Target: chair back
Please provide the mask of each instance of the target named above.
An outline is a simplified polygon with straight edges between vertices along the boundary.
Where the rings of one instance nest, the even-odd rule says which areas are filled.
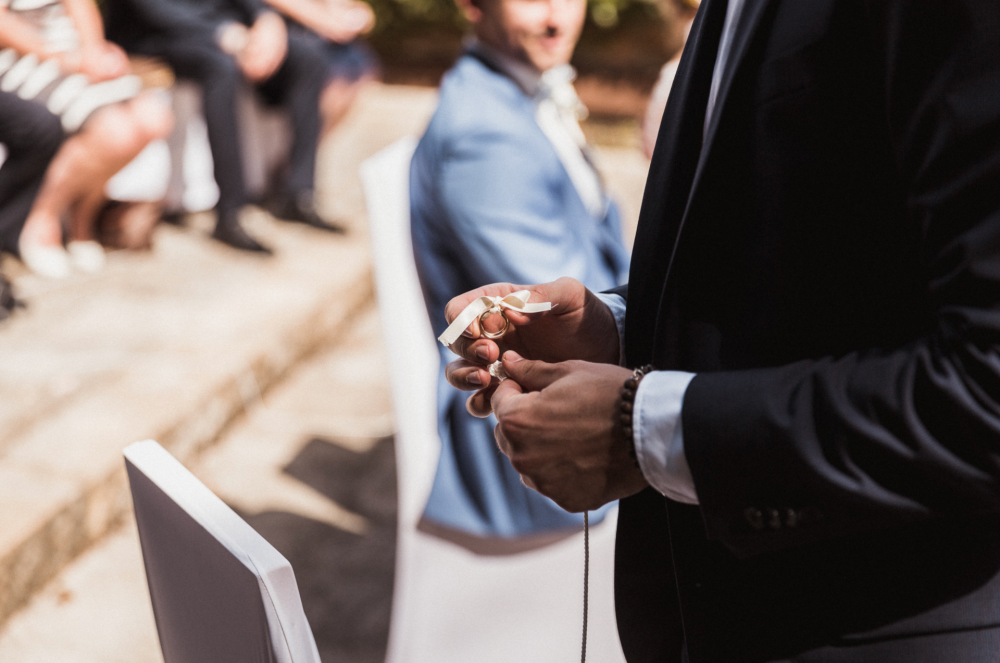
[[[411,137],[399,141],[362,163],[361,176],[367,201],[375,281],[391,377],[390,382],[396,421],[396,448],[399,506],[396,570],[387,663],[545,663],[578,657],[582,625],[583,537],[581,532],[519,554],[483,555],[417,528],[434,481],[441,445],[437,424],[438,373],[440,357],[419,283],[410,232],[409,169],[417,141]],[[590,659],[604,663],[625,663],[616,630],[613,602],[613,559],[617,510],[611,510],[603,522],[591,531],[590,632],[588,647]]]
[[[410,231],[409,166],[418,141],[409,135],[365,161],[360,170],[368,210],[375,283],[386,350],[392,377],[390,384],[395,412],[400,527],[413,528],[418,523],[432,487],[440,450],[436,413],[437,377],[440,359],[418,278]]]
[[[320,657],[303,608],[292,568],[284,557],[162,447],[152,440],[131,444],[124,452],[154,614],[165,663],[243,663],[251,661],[274,663],[320,663]]]

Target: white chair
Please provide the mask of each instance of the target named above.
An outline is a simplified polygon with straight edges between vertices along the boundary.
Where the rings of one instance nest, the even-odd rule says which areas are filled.
[[[396,423],[396,446],[399,506],[395,588],[387,663],[521,663],[571,661],[578,657],[581,645],[584,556],[583,533],[531,551],[483,556],[417,528],[432,486],[441,444],[437,431],[436,400],[439,358],[417,277],[409,226],[409,166],[417,141],[409,136],[362,163],[361,174],[367,201],[376,286],[389,362]],[[612,511],[591,533],[590,607],[588,659],[605,663],[624,661],[618,638],[613,605],[613,561],[617,511]]]
[[[302,607],[294,573],[285,558],[155,441],[132,443],[124,452],[149,588],[163,656],[166,663],[245,663],[249,661],[273,661],[277,663],[321,663],[318,651]]]

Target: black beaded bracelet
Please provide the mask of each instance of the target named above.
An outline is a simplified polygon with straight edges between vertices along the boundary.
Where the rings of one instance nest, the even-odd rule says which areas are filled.
[[[642,367],[634,369],[632,377],[625,381],[621,394],[620,405],[620,421],[625,439],[631,457],[636,466],[639,467],[635,447],[633,423],[634,403],[636,394],[641,380],[649,373],[655,370],[654,366],[647,365]]]

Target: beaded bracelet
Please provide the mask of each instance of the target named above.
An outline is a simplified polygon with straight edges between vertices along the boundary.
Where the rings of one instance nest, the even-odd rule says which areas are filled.
[[[621,394],[620,407],[620,419],[626,443],[629,448],[629,453],[637,469],[639,465],[635,449],[634,431],[632,424],[635,397],[641,380],[649,373],[655,370],[654,366],[648,365],[634,369],[632,377],[625,381]]]

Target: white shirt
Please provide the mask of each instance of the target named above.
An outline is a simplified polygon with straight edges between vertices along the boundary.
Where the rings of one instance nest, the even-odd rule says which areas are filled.
[[[684,450],[681,416],[684,394],[695,374],[676,371],[656,371],[643,378],[636,394],[633,421],[634,438],[637,458],[644,476],[651,486],[668,498],[687,504],[698,504],[697,492]],[[728,62],[738,23],[746,0],[729,0],[724,28],[715,65],[704,125],[706,134],[715,110],[723,73]],[[611,309],[617,323],[620,339],[624,338],[625,301],[621,296],[601,294],[599,298]],[[621,355],[624,360],[624,348]]]
[[[577,73],[569,64],[554,67],[544,72],[540,72],[532,66],[501,53],[480,41],[473,41],[470,48],[483,57],[517,84],[536,103],[535,119],[540,128],[553,147],[575,188],[589,213],[599,220],[606,215],[608,203],[599,174],[586,155],[587,143],[578,121],[587,115],[587,110],[578,97],[572,83]]]

